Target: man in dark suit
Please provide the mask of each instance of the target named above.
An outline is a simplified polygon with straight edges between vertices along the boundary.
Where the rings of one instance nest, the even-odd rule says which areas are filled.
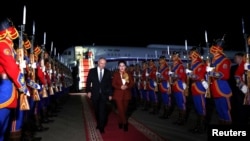
[[[86,88],[87,96],[91,99],[93,106],[96,118],[97,124],[97,129],[99,129],[101,133],[104,133],[104,128],[106,124],[107,120],[107,106],[106,104],[108,99],[111,100],[112,98],[112,79],[110,70],[109,70],[105,68],[106,64],[106,59],[102,57],[98,59],[98,66],[89,70],[89,73],[87,79]]]
[[[232,120],[233,124],[238,125],[245,125],[249,124],[248,122],[250,114],[249,115],[250,106],[248,105],[244,105],[243,103],[245,95],[244,92],[243,88],[245,84],[245,87],[247,87],[244,81],[244,77],[243,79],[245,73],[244,66],[245,62],[244,57],[244,53],[239,52],[241,53],[235,53],[234,61],[236,64],[231,67],[231,71],[229,83],[233,93],[231,100],[232,106]]]

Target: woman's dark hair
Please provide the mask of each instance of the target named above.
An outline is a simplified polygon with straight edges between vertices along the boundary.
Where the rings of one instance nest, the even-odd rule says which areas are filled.
[[[122,63],[126,66],[127,66],[126,63],[126,61],[124,60],[119,60],[118,62],[118,66]]]

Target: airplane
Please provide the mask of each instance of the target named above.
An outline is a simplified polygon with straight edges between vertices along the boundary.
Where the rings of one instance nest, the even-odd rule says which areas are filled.
[[[180,53],[181,60],[186,64],[189,60],[187,56],[189,50],[194,46],[182,45],[174,45],[154,44],[150,44],[145,47],[119,46],[97,46],[93,45],[79,46],[74,46],[70,47],[63,51],[61,55],[63,62],[70,67],[77,67],[78,71],[78,74],[80,78],[79,88],[84,89],[86,81],[86,78],[88,74],[88,70],[96,66],[99,58],[101,57],[105,57],[107,61],[106,67],[112,70],[116,69],[118,65],[118,60],[125,60],[128,66],[132,64],[134,65],[139,64],[143,61],[152,60],[156,61],[161,56],[165,56],[168,62],[171,63],[171,54],[175,51]],[[204,60],[212,57],[209,53],[209,48],[204,47],[200,47],[203,51],[202,57]],[[236,52],[234,51],[224,51],[227,57],[233,62],[234,56]]]
[[[91,57],[95,65],[96,65],[99,58],[104,56],[107,60],[107,68],[111,69],[116,67],[117,65],[118,60],[125,60],[127,63],[127,65],[141,63],[141,61],[145,61],[150,60],[148,59],[156,60],[161,56],[165,56],[168,61],[174,51],[179,52],[183,61],[186,62],[187,60],[187,55],[188,51],[194,46],[177,45],[173,45],[153,44],[149,44],[148,46],[143,48],[144,47],[118,46],[74,46],[70,47],[63,51],[62,55],[61,55],[65,63],[66,62],[70,67],[74,67],[77,66],[78,59]],[[208,52],[208,48],[202,47],[203,48],[203,52],[202,57],[205,59],[209,57],[211,57]],[[235,58],[234,57],[235,51],[224,51],[227,56],[231,59]],[[87,56],[90,55],[91,53],[91,56]]]

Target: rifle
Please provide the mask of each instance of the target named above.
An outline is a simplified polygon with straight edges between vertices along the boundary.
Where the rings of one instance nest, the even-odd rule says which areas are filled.
[[[29,78],[30,76],[31,81],[36,82],[36,77],[35,79],[36,71],[35,73],[36,65],[34,57],[34,48],[35,32],[35,22],[33,22],[33,32],[31,38],[31,46],[30,59],[30,63],[29,67],[30,65],[30,70],[31,72]],[[40,97],[37,89],[33,88],[32,89],[32,94],[34,101],[40,101]]]
[[[158,88],[159,83],[159,79],[157,75],[158,72],[159,74],[158,70],[159,72],[159,66],[157,67],[156,65],[156,81],[155,79],[156,83],[155,90],[153,91],[158,92],[159,90],[159,86]]]
[[[51,48],[50,57],[48,58],[49,60],[49,65],[48,72],[50,80],[50,84],[51,83],[49,87],[49,91],[50,95],[54,95],[53,86],[53,84],[51,80],[52,76],[51,75],[53,70],[52,69],[52,57],[51,59],[53,48],[53,42],[51,42]]]
[[[210,58],[209,45],[207,35],[207,31],[205,31],[205,38],[206,46],[208,49],[208,53],[206,62],[207,66],[211,67],[209,66],[211,65],[210,62],[211,64]],[[207,98],[211,98],[211,94],[210,87],[209,86],[211,82],[211,78],[208,74],[207,72],[206,77],[208,85],[208,88],[206,90],[205,97]]]
[[[171,67],[170,63],[171,57],[169,49],[169,45],[167,48],[168,53],[167,51],[168,55],[168,59],[170,59],[168,61],[169,71],[171,71]],[[172,93],[171,88],[172,82],[172,78],[173,77],[169,76],[169,84],[168,93],[171,94]]]
[[[250,72],[249,70],[245,70],[245,75],[244,73],[245,79],[245,84],[246,84],[248,88],[247,93],[246,93],[244,98],[243,105],[250,105],[250,94],[249,90],[250,86]],[[246,63],[249,64],[249,49],[247,36],[249,36],[245,33],[244,20],[242,17],[242,32],[245,40],[245,44],[246,58]]]
[[[184,91],[184,95],[187,96],[189,95],[189,84],[190,80],[188,76],[187,78],[186,85],[186,89]],[[189,69],[189,61],[188,57],[189,59],[188,54],[187,41],[186,39],[185,42],[185,47],[187,58],[186,56],[187,59],[186,68]]]
[[[43,73],[45,73],[44,57],[45,53],[45,45],[46,41],[44,39],[44,43],[42,45],[42,49],[40,62],[41,68]],[[48,97],[47,90],[46,89],[47,87],[47,83],[46,85],[42,87],[42,97],[44,98]]]
[[[57,78],[56,80],[57,73],[56,75],[57,71],[57,69],[56,71],[57,67],[56,64],[57,66],[56,59],[56,47],[54,51],[55,51],[54,54],[53,60],[52,71],[52,75],[53,73],[52,77],[53,75],[52,80],[52,85],[54,89],[55,92],[58,92],[59,91],[57,85],[57,80],[56,82]]]
[[[26,6],[24,6],[23,13],[23,23],[24,24],[20,25],[19,38],[19,42],[18,46],[16,59],[19,65],[20,70],[23,75],[25,73],[24,69],[26,66],[26,64],[24,60],[24,56],[23,41],[23,35],[25,30],[26,16]],[[20,95],[20,110],[29,110],[30,108],[28,101],[27,96],[31,96],[23,93],[25,92],[22,92]]]

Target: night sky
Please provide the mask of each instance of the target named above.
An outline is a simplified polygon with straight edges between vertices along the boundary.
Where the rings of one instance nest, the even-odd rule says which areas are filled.
[[[250,16],[238,16],[221,14],[203,15],[201,10],[210,10],[212,9],[200,8],[192,13],[186,12],[185,13],[181,12],[177,9],[173,10],[168,9],[169,6],[158,4],[144,6],[140,4],[129,4],[131,5],[120,3],[105,4],[95,3],[91,4],[73,0],[57,3],[51,0],[49,2],[38,0],[13,0],[11,4],[10,8],[5,7],[6,15],[3,11],[0,16],[6,16],[12,19],[16,27],[22,23],[24,4],[26,7],[26,19],[25,32],[31,36],[33,20],[35,23],[35,38],[37,44],[42,44],[44,31],[46,34],[46,47],[49,51],[51,42],[53,41],[54,47],[58,48],[60,52],[69,47],[76,45],[91,45],[95,42],[95,45],[128,46],[139,47],[145,47],[149,44],[169,44],[184,45],[186,40],[188,41],[188,45],[195,46],[201,45],[205,47],[205,37],[204,33],[207,29],[209,43],[216,39],[221,38],[226,33],[226,50],[236,49],[241,51],[245,51],[242,29],[242,17],[245,19],[245,31],[250,34]]]

